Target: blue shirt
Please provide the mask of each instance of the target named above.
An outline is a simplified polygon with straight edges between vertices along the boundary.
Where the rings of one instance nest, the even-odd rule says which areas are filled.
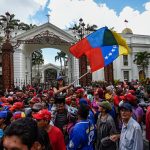
[[[94,114],[92,110],[89,110],[88,120],[89,120],[94,124],[96,124],[95,118]]]
[[[120,143],[119,150],[143,150],[143,144],[142,131],[140,125],[131,117],[127,125],[123,124],[120,138]]]
[[[95,129],[94,125],[91,121],[87,120],[83,121],[83,120],[77,123],[76,124],[72,130],[70,134],[69,143],[67,147],[67,150],[93,150],[94,148],[94,144],[93,146],[95,135]]]

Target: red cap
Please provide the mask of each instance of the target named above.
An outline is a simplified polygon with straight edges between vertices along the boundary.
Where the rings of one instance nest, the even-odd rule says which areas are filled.
[[[52,90],[49,91],[49,96],[52,97],[54,96],[54,91]]]
[[[125,96],[120,96],[118,97],[122,100],[125,100]]]
[[[129,92],[126,96],[125,94],[125,99],[129,102],[134,102],[136,100],[136,96],[135,96],[130,93]]]
[[[21,102],[16,102],[13,104],[13,108],[14,107],[17,109],[23,108],[24,106],[25,105]]]
[[[34,119],[40,120],[44,119],[45,120],[51,120],[51,113],[46,109],[42,109],[44,110],[41,110],[37,113],[32,115]]]
[[[84,89],[81,88],[76,91],[77,94],[82,93],[84,93]]]
[[[15,102],[11,108],[10,107],[10,111],[13,111],[17,109],[20,109],[24,107],[24,104],[21,102]]]
[[[13,97],[8,97],[7,100],[8,102],[12,102],[13,101]]]
[[[44,90],[43,93],[48,93],[48,90]]]
[[[29,90],[29,92],[34,92],[34,88],[32,87],[30,87]]]
[[[35,103],[39,103],[40,102],[39,98],[35,97],[34,97],[28,102]]]
[[[12,106],[8,103],[2,103],[1,106],[3,107],[7,106],[11,107]]]
[[[135,93],[135,91],[133,90],[129,90],[129,94],[130,92],[133,96]]]
[[[7,98],[5,97],[1,97],[1,102],[6,103],[7,103]]]
[[[68,105],[72,104],[71,103],[71,99],[69,98],[67,99],[66,99],[65,103]]]

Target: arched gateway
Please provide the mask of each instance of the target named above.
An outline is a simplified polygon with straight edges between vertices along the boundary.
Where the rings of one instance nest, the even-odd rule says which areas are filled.
[[[69,59],[68,66],[68,74],[69,82],[71,82],[76,78],[79,76],[79,72],[76,64],[76,59],[70,54],[69,49],[70,46],[78,40],[73,36],[50,23],[47,23],[40,26],[34,28],[30,30],[16,36],[13,40],[18,42],[19,47],[15,49],[14,50],[14,56],[13,59],[15,60],[10,62],[14,62],[13,65],[10,63],[8,64],[7,60],[3,59],[3,64],[4,62],[5,66],[3,66],[3,82],[5,79],[9,81],[3,85],[5,89],[8,88],[12,88],[13,84],[13,82],[19,84],[19,87],[25,81],[30,84],[31,82],[31,57],[33,52],[39,49],[45,48],[54,48],[64,52],[68,55]],[[15,76],[10,78],[5,76],[7,75],[6,66],[8,65],[9,65],[9,69],[14,70],[14,74],[12,72],[10,76],[14,75]],[[51,54],[51,49],[50,49],[49,53]]]

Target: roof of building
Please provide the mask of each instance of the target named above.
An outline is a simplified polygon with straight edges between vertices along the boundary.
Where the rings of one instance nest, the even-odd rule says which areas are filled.
[[[130,28],[126,28],[124,29],[123,29],[122,33],[125,34],[133,34],[133,32]]]

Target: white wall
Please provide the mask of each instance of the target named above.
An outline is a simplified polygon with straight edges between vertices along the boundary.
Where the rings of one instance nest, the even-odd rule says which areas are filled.
[[[97,81],[104,80],[104,69],[102,69],[104,68],[100,69],[92,73],[92,79],[93,81]]]

